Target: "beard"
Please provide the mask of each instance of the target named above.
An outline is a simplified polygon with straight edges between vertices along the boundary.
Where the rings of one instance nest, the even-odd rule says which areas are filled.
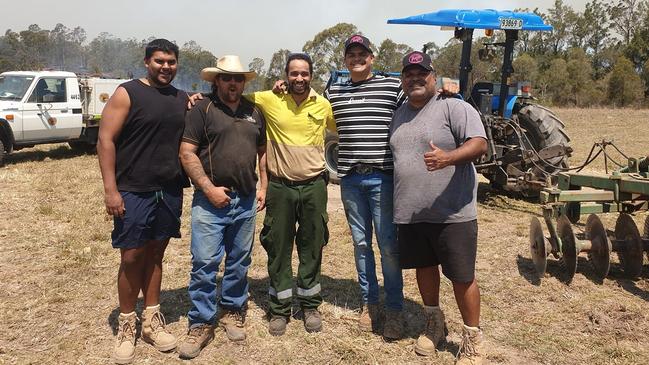
[[[229,88],[225,88],[224,90],[219,89],[218,91],[218,95],[221,100],[221,101],[229,103],[235,103],[239,101],[241,97],[242,93],[236,90],[230,90]]]
[[[310,82],[302,81],[304,82],[299,83],[295,81],[289,83],[288,90],[290,94],[302,95],[309,92],[310,90]]]

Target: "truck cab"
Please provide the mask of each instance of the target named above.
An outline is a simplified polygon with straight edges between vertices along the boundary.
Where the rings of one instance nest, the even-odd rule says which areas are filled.
[[[68,142],[74,148],[88,149],[96,144],[98,127],[102,110],[108,100],[117,87],[127,80],[95,78],[79,78],[75,73],[60,71],[12,71],[0,74],[0,166],[2,163],[3,155],[22,148],[48,143]]]
[[[42,143],[66,141],[72,139],[79,138],[82,130],[82,114],[80,90],[76,75],[69,72],[56,72],[52,71],[32,72],[19,71],[0,74],[0,118],[4,119],[11,128],[14,148]]]

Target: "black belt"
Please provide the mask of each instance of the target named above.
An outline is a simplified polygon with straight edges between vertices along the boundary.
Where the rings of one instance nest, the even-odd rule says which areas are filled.
[[[284,178],[278,177],[271,174],[269,174],[269,180],[273,182],[280,183],[287,186],[294,186],[305,185],[318,180],[319,179],[324,177],[324,173],[321,173],[316,176],[305,180],[295,181]]]
[[[394,174],[392,170],[386,170],[375,167],[371,165],[363,164],[356,164],[358,165],[354,165],[351,169],[351,172],[363,175],[371,174],[376,172],[390,175]]]

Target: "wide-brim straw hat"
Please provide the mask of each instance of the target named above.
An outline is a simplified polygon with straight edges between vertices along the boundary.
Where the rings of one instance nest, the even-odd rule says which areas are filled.
[[[201,72],[201,78],[206,81],[213,82],[215,78],[218,74],[234,74],[232,75],[240,74],[245,76],[246,83],[256,77],[256,72],[244,69],[238,56],[234,55],[225,55],[217,60],[215,67],[210,67],[204,68]]]

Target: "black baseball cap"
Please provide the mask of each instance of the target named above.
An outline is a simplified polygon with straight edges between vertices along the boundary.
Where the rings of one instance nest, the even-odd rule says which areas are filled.
[[[409,53],[403,58],[402,63],[403,67],[402,72],[408,67],[413,65],[418,66],[434,73],[434,69],[432,66],[432,61],[429,55],[425,53],[418,51],[414,51]]]
[[[373,54],[373,52],[371,48],[371,43],[368,38],[359,34],[355,34],[348,38],[345,42],[344,54],[345,56],[348,50],[351,46],[358,45],[364,48],[369,52]]]

